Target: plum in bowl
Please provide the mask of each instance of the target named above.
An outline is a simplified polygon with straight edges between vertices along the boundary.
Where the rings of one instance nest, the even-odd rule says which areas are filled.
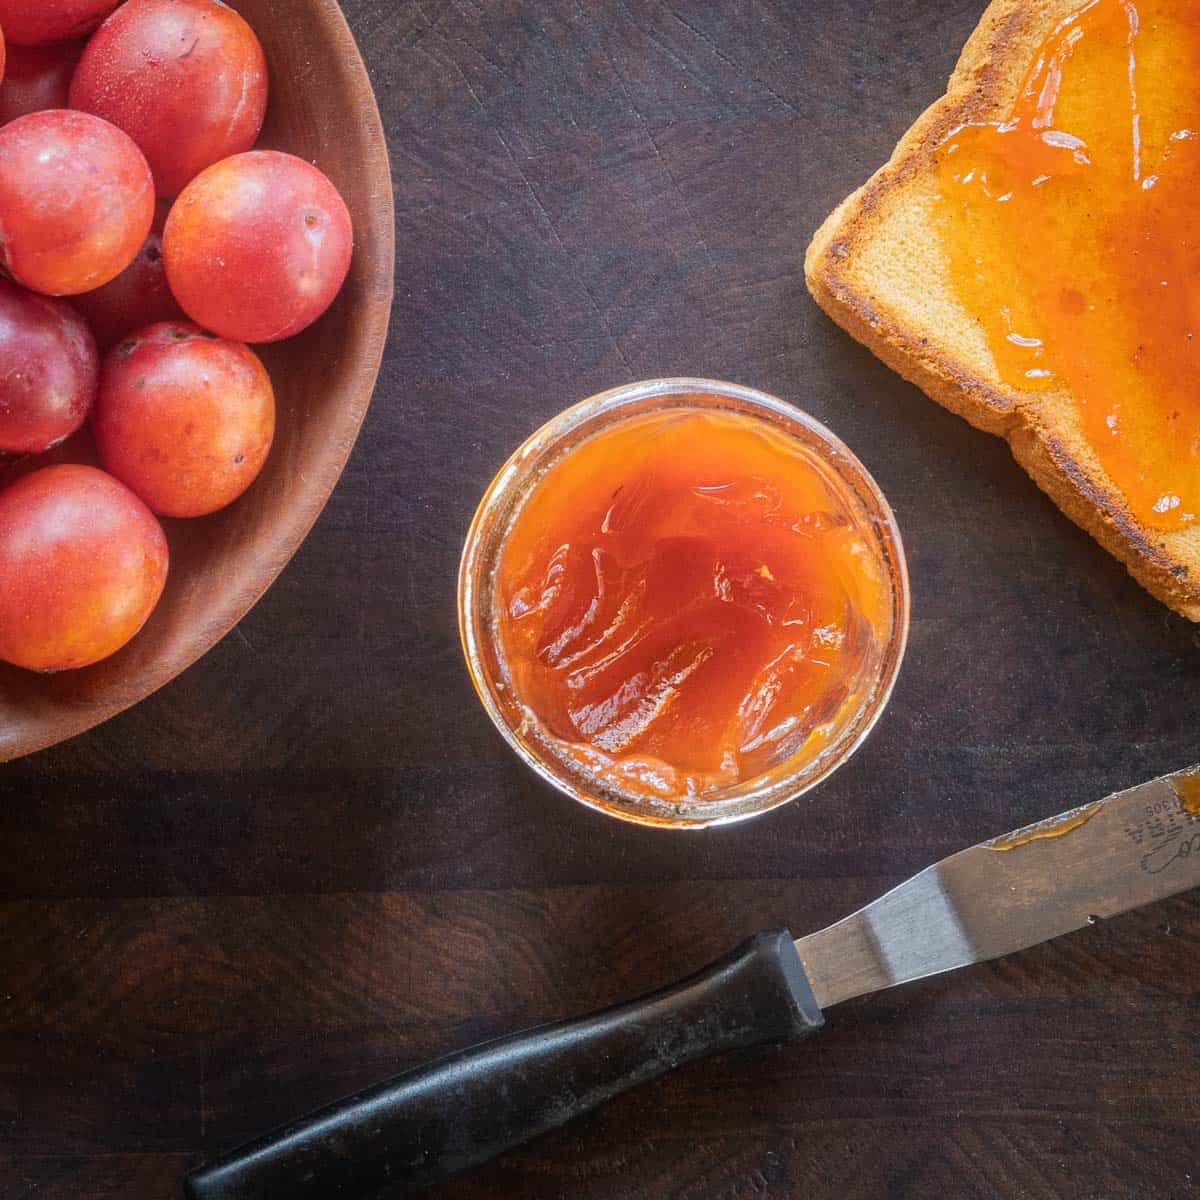
[[[117,654],[84,669],[44,675],[0,663],[0,761],[11,760],[83,732],[146,697],[188,667],[230,631],[272,583],[300,545],[337,484],[371,400],[387,334],[394,275],[394,214],[387,146],[374,95],[355,42],[336,0],[235,0],[231,5],[249,21],[266,52],[271,92],[259,147],[282,150],[316,164],[331,179],[349,208],[354,228],[354,250],[348,277],[330,310],[296,338],[254,347],[271,373],[277,404],[276,441],[256,483],[230,507],[199,521],[164,520],[170,551],[170,573],[163,596],[143,630]],[[0,463],[0,488],[14,471]]]

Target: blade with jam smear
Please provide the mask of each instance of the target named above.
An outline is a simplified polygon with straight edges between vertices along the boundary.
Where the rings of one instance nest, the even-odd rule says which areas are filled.
[[[1179,892],[1200,886],[1200,766],[1149,782],[956,853],[910,879],[839,923],[795,942],[821,1008],[874,991],[1006,955]]]

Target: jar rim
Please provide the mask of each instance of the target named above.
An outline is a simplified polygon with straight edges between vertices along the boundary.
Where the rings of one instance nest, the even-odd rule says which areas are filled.
[[[600,392],[560,411],[522,442],[492,479],[471,521],[460,563],[457,598],[461,642],[472,683],[492,722],[521,760],[558,791],[587,806],[617,818],[657,828],[702,828],[754,818],[800,797],[841,767],[866,740],[890,700],[907,646],[910,615],[909,579],[902,538],[890,504],[868,470],[837,435],[804,411],[756,388],[705,378],[673,377],[634,382]],[[625,420],[673,407],[721,409],[763,419],[814,449],[866,511],[875,534],[890,593],[889,628],[880,659],[878,676],[836,738],[816,756],[798,753],[767,772],[716,791],[682,799],[649,799],[608,787],[555,755],[549,746],[530,735],[527,722],[508,712],[492,630],[491,585],[507,533],[537,480],[579,444]]]

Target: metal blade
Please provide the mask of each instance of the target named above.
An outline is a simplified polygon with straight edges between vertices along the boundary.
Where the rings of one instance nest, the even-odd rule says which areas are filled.
[[[1013,953],[1120,913],[1200,885],[1200,765],[1146,783],[958,853],[915,876],[845,920],[795,942],[822,1008],[877,990]]]

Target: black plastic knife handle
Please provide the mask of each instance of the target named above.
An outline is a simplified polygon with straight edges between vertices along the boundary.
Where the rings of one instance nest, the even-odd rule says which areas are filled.
[[[413,1070],[279,1130],[190,1175],[184,1186],[188,1200],[379,1200],[407,1185],[432,1183],[492,1157],[595,1108],[624,1091],[707,1055],[762,1042],[801,1038],[821,1028],[823,1018],[789,933],[761,933],[718,962],[675,985],[581,1019],[551,1024],[467,1049]]]

